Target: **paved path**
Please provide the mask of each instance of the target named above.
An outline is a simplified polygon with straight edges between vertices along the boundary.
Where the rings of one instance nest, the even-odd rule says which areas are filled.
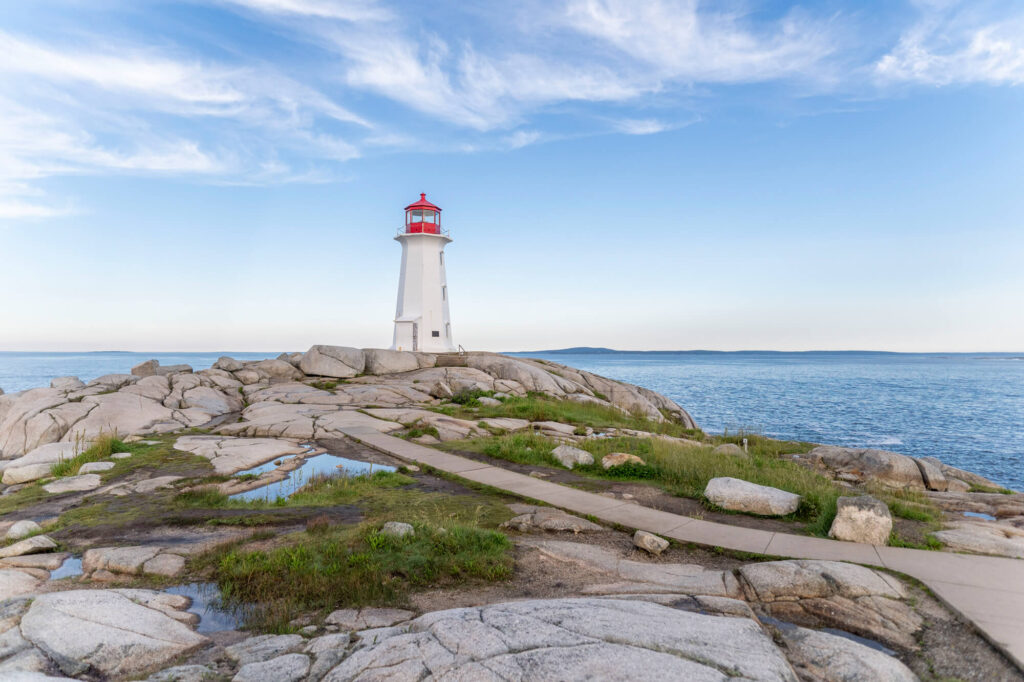
[[[607,523],[644,530],[677,540],[784,557],[847,561],[882,567],[910,575],[924,583],[945,603],[974,624],[982,635],[1024,671],[1024,560],[868,545],[745,528],[690,518],[567,487],[386,435],[367,427],[350,427],[341,430],[359,442],[402,460],[426,465],[470,480],[581,514],[589,514]]]

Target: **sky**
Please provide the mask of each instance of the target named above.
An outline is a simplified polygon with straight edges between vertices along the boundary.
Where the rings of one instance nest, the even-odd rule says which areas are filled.
[[[1024,351],[1024,3],[978,0],[759,2],[672,0],[529,0],[479,3],[352,0],[35,0],[5,4],[0,15],[0,350],[302,350],[315,343],[385,348],[391,340],[401,250],[392,237],[420,191],[440,207],[454,241],[445,250],[454,341],[472,350],[529,350],[585,345],[624,349]]]

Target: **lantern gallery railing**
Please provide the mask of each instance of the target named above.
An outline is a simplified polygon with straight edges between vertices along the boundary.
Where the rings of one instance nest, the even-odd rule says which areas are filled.
[[[432,234],[449,237],[451,233],[446,229],[442,229],[438,230],[437,226],[429,223],[415,223],[398,228],[396,235],[399,236],[409,234]]]

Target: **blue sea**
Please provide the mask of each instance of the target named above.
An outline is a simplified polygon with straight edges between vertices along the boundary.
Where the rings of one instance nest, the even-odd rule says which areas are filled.
[[[803,353],[747,352],[702,352],[524,353],[515,355],[539,357],[650,388],[668,396],[683,406],[706,431],[718,433],[744,430],[774,437],[842,445],[880,448],[917,456],[934,456],[951,465],[974,471],[1013,489],[1024,490],[1024,354],[906,354],[863,352],[817,352]],[[207,353],[56,353],[0,352],[0,387],[9,392],[47,385],[54,376],[75,375],[86,381],[102,374],[127,372],[133,365],[155,356],[163,365],[185,363],[197,369],[207,368],[222,354],[249,361],[277,356],[278,352],[256,353],[211,352]]]

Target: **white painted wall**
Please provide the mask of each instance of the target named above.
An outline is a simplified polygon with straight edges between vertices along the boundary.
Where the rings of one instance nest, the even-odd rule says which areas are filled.
[[[402,256],[392,349],[397,350],[432,352],[454,352],[456,348],[451,336],[451,328],[447,287],[443,255],[444,247],[452,240],[445,235],[424,233],[408,234],[403,233],[394,238],[402,244]],[[433,336],[433,332],[438,332],[438,336]]]

